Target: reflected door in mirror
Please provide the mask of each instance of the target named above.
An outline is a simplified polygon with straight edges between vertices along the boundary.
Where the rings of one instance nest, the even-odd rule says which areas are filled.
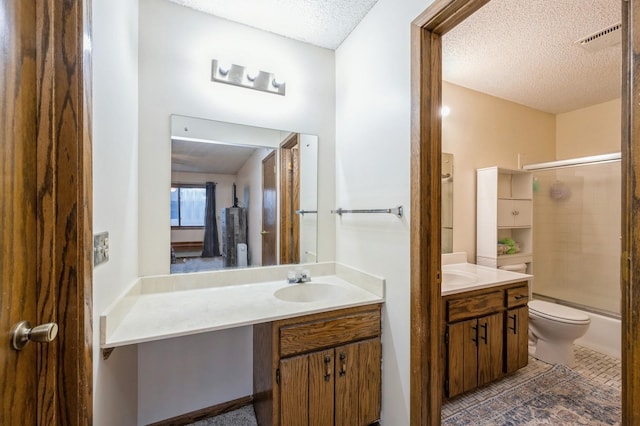
[[[277,190],[276,186],[277,182],[276,169],[276,154],[275,150],[262,161],[263,176],[262,219],[262,266],[277,265],[276,247],[277,227]]]
[[[300,209],[300,139],[299,134],[294,133],[282,143],[280,150],[280,208],[281,212],[280,217],[280,264],[297,264],[300,260],[300,243],[299,239],[300,231],[299,232],[300,224],[299,216],[296,212]]]

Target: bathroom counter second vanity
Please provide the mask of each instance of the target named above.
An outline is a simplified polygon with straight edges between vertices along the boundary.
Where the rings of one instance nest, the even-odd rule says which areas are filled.
[[[311,271],[312,282],[292,285],[286,282],[287,270],[295,269],[290,266],[278,266],[256,269],[248,269],[141,278],[109,308],[100,316],[101,348],[105,349],[146,342],[280,320],[299,316],[345,308],[382,303],[384,294],[384,280],[337,263],[330,262],[303,266]]]
[[[527,365],[528,359],[528,315],[527,302],[529,298],[529,281],[533,276],[464,263],[443,265],[442,300],[442,329],[445,344],[444,359],[445,371],[443,371],[444,396],[450,398],[494,381]]]
[[[508,284],[531,280],[533,276],[469,263],[455,263],[442,266],[442,290],[441,295],[444,296]]]

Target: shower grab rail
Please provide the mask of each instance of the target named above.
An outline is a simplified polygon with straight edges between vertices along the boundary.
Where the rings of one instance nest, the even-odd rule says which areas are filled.
[[[311,214],[317,214],[317,210],[306,210],[302,209],[300,210],[296,210],[295,213],[300,215]]]
[[[336,210],[331,210],[331,213],[340,215],[344,214],[359,213],[384,213],[393,214],[400,218],[403,216],[403,206],[397,206],[397,207],[386,209],[365,209],[351,210],[339,208]]]

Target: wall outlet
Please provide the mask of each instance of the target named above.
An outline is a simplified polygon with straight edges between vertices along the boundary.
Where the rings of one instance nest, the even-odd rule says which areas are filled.
[[[105,262],[109,260],[109,232],[101,232],[103,233],[94,234],[93,245],[93,260],[94,267]]]

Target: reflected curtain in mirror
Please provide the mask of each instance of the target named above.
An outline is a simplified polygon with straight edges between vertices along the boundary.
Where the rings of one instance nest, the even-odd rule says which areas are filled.
[[[216,214],[216,201],[215,197],[216,189],[216,184],[213,182],[206,182],[205,188],[206,190],[205,225],[204,239],[202,257],[216,257],[221,256],[219,243],[218,228]]]

